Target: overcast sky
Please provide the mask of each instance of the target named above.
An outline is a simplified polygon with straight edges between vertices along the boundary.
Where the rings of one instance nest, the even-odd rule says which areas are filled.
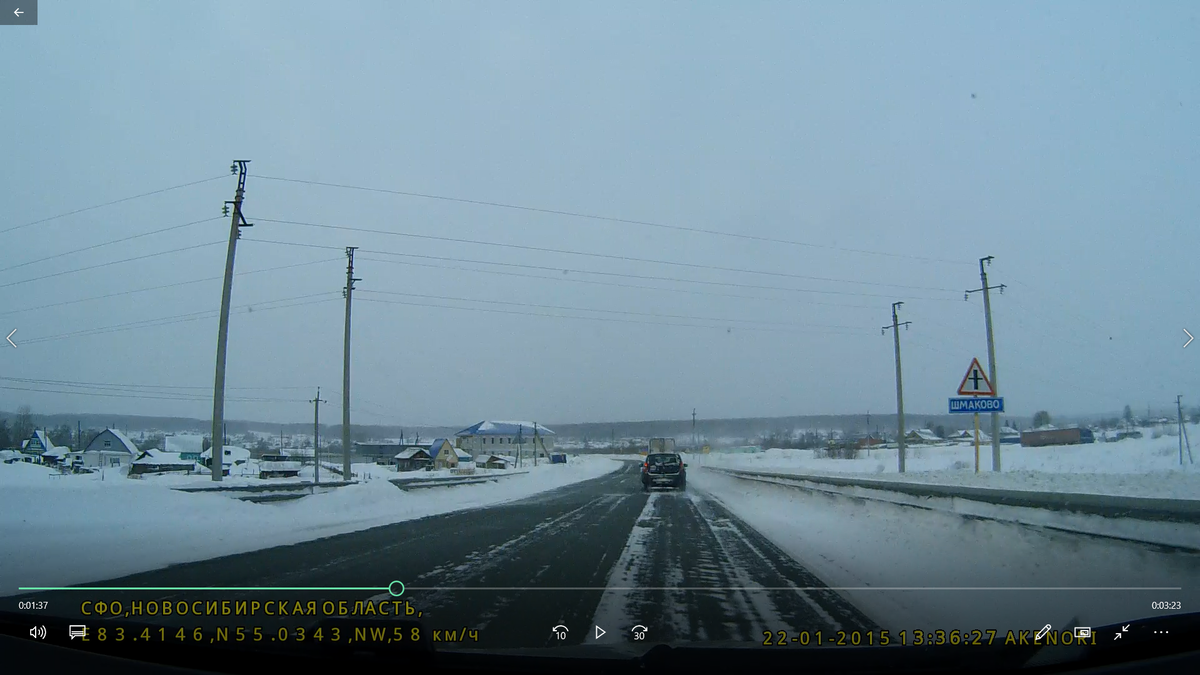
[[[209,416],[228,219],[219,211],[236,187],[229,160],[250,159],[244,212],[252,224],[238,244],[229,345],[227,418],[304,421],[319,384],[328,421],[340,419],[345,246],[357,246],[351,406],[355,422],[464,425],[486,418],[562,422],[679,418],[892,412],[896,402],[890,303],[900,300],[906,409],[918,414],[944,411],[972,357],[987,358],[982,297],[962,293],[980,286],[978,258],[992,254],[990,281],[1008,288],[992,298],[1000,388],[1012,413],[1083,413],[1200,403],[1200,343],[1184,350],[1184,327],[1200,335],[1200,123],[1200,11],[1194,3],[769,3],[42,2],[37,27],[0,27],[0,150],[0,326],[20,347],[0,349],[0,410]],[[637,221],[633,223],[293,182],[314,181]],[[70,211],[209,178],[214,180],[57,218]]]

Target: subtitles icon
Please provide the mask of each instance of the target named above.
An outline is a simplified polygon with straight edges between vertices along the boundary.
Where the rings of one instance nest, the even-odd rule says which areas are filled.
[[[73,624],[69,626],[68,633],[69,639],[73,639],[77,637],[83,638],[86,637],[87,629],[87,625],[79,625]]]
[[[1092,632],[1090,627],[1075,627],[1073,630],[1074,637],[1078,639],[1083,639],[1090,638]]]

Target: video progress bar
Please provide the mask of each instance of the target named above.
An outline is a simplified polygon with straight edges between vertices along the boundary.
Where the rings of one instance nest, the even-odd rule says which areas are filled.
[[[42,592],[48,591],[191,592],[280,592],[386,592],[398,597],[406,592],[587,592],[687,591],[691,592],[734,591],[744,592],[761,591],[775,592],[804,591],[891,591],[904,592],[927,591],[957,591],[982,592],[1015,591],[1023,592],[1042,591],[1072,592],[1133,591],[1181,591],[1184,587],[1154,586],[1061,586],[1057,587],[933,586],[726,586],[503,586],[436,586],[430,587],[402,586],[399,593],[388,587],[266,587],[245,586],[199,587],[190,586],[168,587],[162,586],[148,587],[72,586],[68,587],[19,587],[19,591]]]
[[[429,587],[409,586],[407,591],[446,592],[483,591],[490,592],[557,591],[690,591],[696,592],[711,591],[1180,591],[1183,587],[974,587],[890,587],[878,586],[844,587],[819,586],[815,587],[787,586],[751,586],[747,587],[717,586],[678,586],[656,587],[641,586],[633,587],[608,586],[604,587],[477,587],[455,587],[451,586]]]

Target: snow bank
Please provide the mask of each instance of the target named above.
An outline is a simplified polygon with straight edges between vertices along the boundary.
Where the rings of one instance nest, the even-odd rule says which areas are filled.
[[[696,471],[689,478],[689,486],[709,494],[846,597],[882,627],[894,631],[920,629],[1035,629],[1045,624],[1097,626],[1153,616],[1149,603],[1163,596],[1194,604],[1200,597],[1194,583],[1197,573],[1195,556],[1157,551],[1143,546],[1081,537],[1008,523],[967,519],[954,514],[928,511],[879,502],[863,502],[738,479],[713,472]]]
[[[725,453],[717,451],[707,455],[695,455],[690,459],[700,466],[831,475],[868,475],[873,478],[1012,489],[1188,499],[1200,499],[1200,465],[1189,463],[1185,449],[1183,466],[1179,464],[1178,437],[1127,439],[1115,442],[1033,448],[1010,445],[1001,446],[1002,473],[991,472],[991,446],[982,446],[980,452],[980,474],[974,474],[974,448],[972,444],[908,447],[905,474],[898,474],[897,450],[893,448],[862,449],[858,460],[817,458],[812,450],[773,449],[754,453]],[[1200,427],[1192,425],[1188,435],[1200,438]],[[1200,460],[1200,448],[1195,448],[1192,454]]]
[[[177,564],[311,540],[407,520],[510,501],[616,471],[622,465],[609,459],[578,457],[563,465],[542,465],[502,481],[408,493],[383,480],[370,480],[291,501],[265,505],[243,502],[221,494],[187,493],[170,488],[177,484],[210,485],[208,477],[166,475],[134,481],[118,473],[61,475],[43,466],[20,463],[0,466],[0,596],[18,594],[18,586],[56,586],[98,581]],[[264,483],[238,477],[225,484]]]

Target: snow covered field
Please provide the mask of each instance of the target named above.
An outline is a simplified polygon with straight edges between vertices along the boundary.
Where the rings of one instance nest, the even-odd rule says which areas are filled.
[[[18,594],[18,586],[57,586],[97,581],[181,563],[295,543],[443,513],[506,502],[603,475],[622,465],[607,458],[577,457],[565,465],[540,465],[524,474],[492,483],[406,493],[382,478],[398,475],[383,468],[367,469],[371,477],[364,482],[286,502],[263,504],[246,503],[220,494],[185,493],[171,488],[179,484],[211,485],[206,476],[156,476],[133,481],[119,473],[59,475],[43,466],[19,463],[0,466],[0,596]],[[237,477],[224,484],[261,484],[267,482]],[[442,473],[418,472],[426,477]]]
[[[991,472],[991,447],[986,445],[980,449],[980,474],[974,474],[974,447],[970,444],[946,446],[911,446],[907,449],[906,474],[898,474],[897,449],[879,448],[860,451],[861,458],[852,460],[816,458],[812,450],[773,449],[754,453],[724,453],[716,451],[708,455],[692,455],[688,460],[700,466],[827,475],[865,474],[873,478],[1012,489],[1188,499],[1200,499],[1200,464],[1190,464],[1185,449],[1183,466],[1179,464],[1178,437],[1162,436],[1083,445],[1027,448],[1016,445],[1001,445],[1002,473]],[[1200,438],[1200,426],[1189,424],[1189,436]],[[1200,461],[1200,448],[1193,448],[1193,455]]]

